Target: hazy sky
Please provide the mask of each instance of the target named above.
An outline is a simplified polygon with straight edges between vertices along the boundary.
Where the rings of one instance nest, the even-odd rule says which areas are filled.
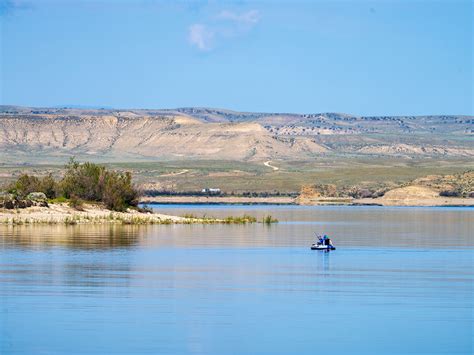
[[[436,1],[383,0],[375,1],[227,1],[83,0],[0,0],[1,42],[0,78],[1,82],[0,103],[35,106],[80,105],[125,108],[171,108],[187,106],[204,106],[249,111],[293,112],[343,112],[366,115],[423,114],[473,114],[473,1]]]

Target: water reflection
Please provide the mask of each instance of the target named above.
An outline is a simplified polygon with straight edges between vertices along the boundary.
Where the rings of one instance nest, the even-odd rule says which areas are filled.
[[[39,248],[48,247],[61,247],[73,249],[102,249],[131,247],[138,244],[140,240],[144,235],[146,230],[146,226],[98,225],[73,225],[69,226],[61,225],[21,225],[19,226],[0,226],[0,242],[3,247]]]
[[[272,245],[306,245],[314,240],[314,233],[327,234],[333,236],[336,243],[342,246],[364,247],[369,246],[418,247],[474,247],[474,237],[472,231],[474,223],[474,208],[415,208],[383,207],[325,206],[213,206],[187,205],[183,206],[163,205],[154,205],[154,209],[167,213],[177,214],[190,213],[197,215],[210,215],[218,217],[223,217],[230,214],[234,215],[251,214],[260,219],[265,215],[270,214],[281,222],[272,229],[257,230],[252,235],[257,241],[261,238]]]
[[[245,225],[162,225],[140,226],[102,225],[77,225],[73,226],[51,225],[27,226],[0,226],[0,242],[5,247],[37,248],[44,247],[61,247],[75,249],[94,249],[146,247],[240,247],[244,248],[267,247],[309,247],[315,238],[315,233],[327,234],[331,236],[337,247],[378,247],[443,248],[474,247],[474,238],[472,232],[474,221],[474,209],[420,208],[334,207],[264,206],[165,206],[153,206],[161,212],[179,215],[190,213],[198,215],[211,215],[219,217],[248,214],[261,218],[268,214],[278,218],[281,222],[270,226],[261,224]]]

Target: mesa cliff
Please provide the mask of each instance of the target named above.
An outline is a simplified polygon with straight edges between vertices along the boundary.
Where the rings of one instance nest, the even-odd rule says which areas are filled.
[[[158,159],[212,159],[249,161],[271,159],[294,160],[310,160],[322,155],[387,156],[400,156],[409,158],[416,156],[474,158],[474,119],[470,116],[371,117],[364,117],[332,113],[307,115],[266,113],[241,113],[232,111],[194,108],[170,110],[130,110],[46,108],[30,108],[11,106],[0,106],[0,148],[3,161],[27,161],[38,158],[50,159],[75,156],[115,161],[126,161]]]

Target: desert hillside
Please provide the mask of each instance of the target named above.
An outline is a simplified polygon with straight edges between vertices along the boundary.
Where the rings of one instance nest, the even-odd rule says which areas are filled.
[[[157,159],[173,159],[188,158],[257,161],[269,159],[296,160],[308,160],[324,155],[421,157],[474,157],[474,118],[470,116],[371,117],[361,117],[336,113],[316,114],[240,113],[235,111],[192,108],[169,110],[120,110],[98,109],[36,108],[0,106],[0,146],[3,162],[29,161],[38,157],[51,159],[74,155],[82,157],[127,161]]]
[[[396,184],[388,182],[379,184],[361,184],[349,186],[337,186],[333,184],[323,184],[307,185],[302,187],[300,194],[296,200],[300,204],[310,205],[314,204],[341,203],[371,204],[393,206],[432,206],[455,205],[471,206],[474,205],[474,171],[467,171],[462,173],[451,175],[431,175],[420,178],[401,184]]]

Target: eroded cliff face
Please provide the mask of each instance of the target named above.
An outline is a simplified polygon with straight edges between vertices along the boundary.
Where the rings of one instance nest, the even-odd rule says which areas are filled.
[[[105,155],[111,158],[127,157],[160,158],[171,159],[180,157],[218,159],[243,160],[265,159],[269,157],[281,158],[302,157],[326,151],[326,149],[304,136],[295,140],[276,139],[258,123],[204,123],[184,117],[137,116],[133,117],[101,116],[64,116],[17,116],[0,118],[0,148],[5,154],[26,153],[45,155]]]
[[[1,161],[27,160],[36,156],[48,159],[74,155],[84,157],[114,160],[157,159],[190,159],[263,160],[271,159],[302,160],[315,159],[322,155],[370,156],[375,157],[400,156],[409,158],[418,156],[441,157],[474,157],[474,119],[469,116],[381,117],[360,117],[341,114],[320,114],[312,115],[245,113],[207,109],[149,110],[89,110],[67,109],[37,109],[0,106],[0,143]]]

